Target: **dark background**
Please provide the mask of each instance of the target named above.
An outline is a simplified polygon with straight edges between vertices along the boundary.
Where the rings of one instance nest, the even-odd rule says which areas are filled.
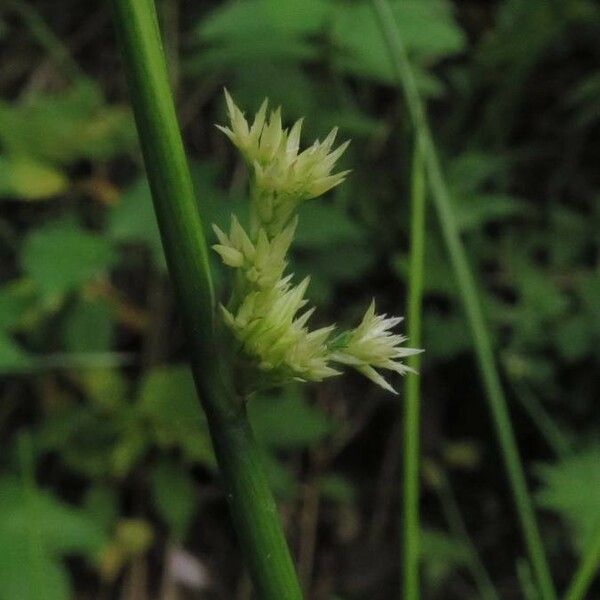
[[[181,328],[172,297],[139,153],[108,3],[74,0],[48,2],[13,0],[0,4],[0,439],[0,600],[85,598],[244,599],[252,597],[220,489],[205,425],[190,383]],[[557,588],[565,590],[598,519],[600,500],[599,390],[600,298],[599,236],[600,226],[600,8],[593,0],[473,2],[469,1],[408,0],[392,2],[429,112],[460,228],[477,280]],[[304,115],[304,146],[338,124],[341,138],[353,140],[341,163],[353,171],[346,183],[304,207],[291,265],[297,276],[313,274],[308,297],[319,306],[318,321],[352,325],[375,296],[381,312],[405,313],[412,136],[410,122],[369,3],[338,0],[249,0],[219,3],[161,0],[158,4],[180,120],[207,224],[226,225],[231,211],[244,212],[247,173],[226,139],[213,125],[225,120],[223,85],[250,116],[265,97],[282,106],[286,124]],[[308,598],[381,600],[399,597],[399,537],[402,400],[350,374],[317,386],[294,387],[252,401],[249,406]],[[427,218],[422,384],[422,440],[423,598],[449,600],[481,597],[474,580],[473,543],[501,598],[534,600],[524,549],[455,282],[431,206]],[[221,296],[226,293],[228,275],[213,261]],[[587,597],[600,598],[598,586]]]

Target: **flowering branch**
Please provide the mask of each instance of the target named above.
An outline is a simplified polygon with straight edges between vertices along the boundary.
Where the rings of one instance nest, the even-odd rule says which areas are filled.
[[[152,0],[113,0],[114,16],[140,140],[152,192],[154,206],[177,302],[178,311],[188,337],[189,353],[196,386],[205,411],[225,493],[234,525],[257,596],[262,600],[300,600],[302,595],[263,465],[262,453],[255,441],[242,404],[234,392],[229,367],[221,353],[214,325],[213,294],[202,224],[177,122],[158,30],[158,20]]]
[[[419,350],[400,346],[407,338],[389,331],[403,319],[376,314],[373,300],[358,327],[332,338],[334,324],[312,331],[306,326],[315,308],[306,309],[307,301],[304,296],[309,284],[309,277],[294,285],[292,274],[285,275],[287,253],[293,240],[298,219],[296,212],[305,201],[318,197],[343,182],[349,171],[332,173],[336,163],[347,147],[348,141],[333,149],[337,131],[335,127],[322,142],[318,141],[300,152],[301,118],[289,130],[282,127],[281,109],[274,110],[267,116],[268,102],[264,100],[251,126],[226,90],[225,95],[230,121],[230,127],[218,126],[239,150],[251,173],[251,228],[248,234],[233,215],[229,235],[213,225],[219,243],[212,246],[226,265],[238,271],[232,301],[228,307],[221,306],[223,320],[238,341],[240,354],[248,369],[260,372],[260,380],[274,386],[291,380],[318,381],[341,374],[332,364],[352,367],[385,390],[397,393],[376,369],[388,369],[403,375],[412,370],[399,359],[416,354]]]

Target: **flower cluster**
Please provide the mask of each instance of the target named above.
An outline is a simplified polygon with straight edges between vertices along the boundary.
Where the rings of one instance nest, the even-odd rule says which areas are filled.
[[[318,141],[299,154],[302,119],[298,120],[289,131],[282,128],[281,109],[272,111],[267,120],[267,100],[263,103],[250,127],[243,114],[233,101],[229,94],[225,92],[231,128],[218,126],[240,151],[251,171],[253,177],[252,192],[252,222],[255,227],[259,222],[270,236],[285,226],[301,203],[307,200],[318,197],[341,183],[350,171],[343,171],[331,175],[333,167],[349,145],[347,141],[332,151],[338,129],[333,129],[322,143]]]
[[[229,235],[213,225],[219,243],[213,246],[225,264],[238,272],[230,304],[221,308],[223,319],[238,341],[240,352],[275,385],[291,380],[318,381],[340,374],[331,364],[350,366],[387,390],[396,392],[376,369],[387,369],[403,374],[412,370],[400,360],[421,351],[400,346],[407,339],[390,331],[402,319],[376,315],[373,301],[358,327],[332,338],[334,325],[311,331],[306,325],[315,308],[307,308],[306,293],[309,277],[296,286],[292,282],[293,275],[285,275],[287,253],[293,240],[297,222],[296,210],[304,201],[320,196],[343,181],[349,171],[331,172],[347,146],[348,141],[333,150],[337,129],[332,130],[322,143],[318,141],[305,150],[300,151],[301,120],[297,121],[290,130],[282,128],[280,108],[267,114],[267,100],[262,104],[251,126],[226,91],[225,93],[230,122],[230,127],[219,127],[240,151],[251,172],[251,225],[249,234],[233,215]]]
[[[419,353],[421,350],[399,346],[408,339],[401,335],[391,333],[390,329],[403,321],[402,317],[386,318],[386,315],[375,315],[375,302],[372,301],[359,326],[355,329],[340,336],[343,343],[338,343],[339,348],[337,352],[332,346],[331,360],[343,364],[351,366],[380,386],[394,393],[394,390],[375,369],[388,369],[403,375],[414,370],[402,363],[399,359]]]
[[[281,278],[287,265],[286,254],[292,242],[297,222],[297,218],[270,239],[263,228],[258,229],[255,243],[251,240],[234,215],[232,217],[229,237],[214,224],[213,228],[220,243],[212,247],[219,254],[226,265],[241,270],[246,288],[253,288],[268,289],[274,287]]]

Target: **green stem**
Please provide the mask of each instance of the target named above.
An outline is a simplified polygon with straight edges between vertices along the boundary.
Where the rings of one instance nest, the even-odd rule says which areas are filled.
[[[455,219],[448,190],[442,172],[414,75],[401,37],[395,22],[395,17],[387,0],[373,0],[374,8],[395,68],[415,130],[422,140],[428,180],[450,261],[459,285],[462,301],[473,339],[474,347],[489,406],[508,476],[527,549],[543,600],[554,600],[556,596],[536,520],[506,403],[475,283]]]
[[[198,393],[204,408],[235,528],[259,598],[263,600],[299,600],[301,594],[273,498],[264,470],[260,453],[247,420],[242,402],[235,396],[228,367],[223,360],[215,330],[213,293],[206,241],[173,104],[153,0],[113,0],[116,29],[119,37],[139,136],[169,270],[182,320],[187,334],[192,369]]]
[[[419,596],[420,530],[419,523],[419,479],[420,377],[410,376],[405,378],[404,425],[403,498],[402,533],[403,559],[403,592],[402,596],[404,600],[416,600]],[[407,318],[408,318],[408,337],[413,347],[419,347],[421,342],[421,313],[423,282],[424,242],[425,220],[425,188],[424,169],[421,140],[416,136],[412,169],[411,201],[410,263]],[[420,355],[414,355],[407,360],[408,365],[417,370],[420,365]]]
[[[600,521],[595,528],[592,538],[585,551],[579,566],[565,595],[563,600],[583,600],[588,589],[600,568]]]

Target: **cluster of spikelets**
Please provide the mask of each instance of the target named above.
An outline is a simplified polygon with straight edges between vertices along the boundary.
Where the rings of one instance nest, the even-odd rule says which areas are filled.
[[[227,307],[221,307],[224,320],[235,336],[242,352],[274,385],[292,380],[317,381],[340,374],[331,364],[350,366],[387,390],[395,391],[376,369],[387,369],[403,374],[411,370],[400,359],[420,351],[400,346],[406,338],[390,332],[402,319],[376,315],[374,303],[370,305],[358,327],[333,337],[334,325],[310,331],[307,324],[315,308],[305,309],[308,302],[304,297],[309,283],[309,277],[297,285],[292,282],[292,275],[286,275],[286,256],[293,240],[297,222],[296,211],[303,202],[323,194],[343,181],[349,171],[332,173],[335,163],[347,147],[348,141],[333,150],[336,128],[321,142],[317,141],[311,146],[300,152],[301,119],[289,130],[282,128],[280,108],[267,114],[267,100],[262,104],[251,126],[226,91],[230,127],[219,127],[240,151],[251,173],[251,228],[247,233],[233,215],[228,235],[213,225],[219,243],[213,246],[225,264],[237,271],[232,299]]]

